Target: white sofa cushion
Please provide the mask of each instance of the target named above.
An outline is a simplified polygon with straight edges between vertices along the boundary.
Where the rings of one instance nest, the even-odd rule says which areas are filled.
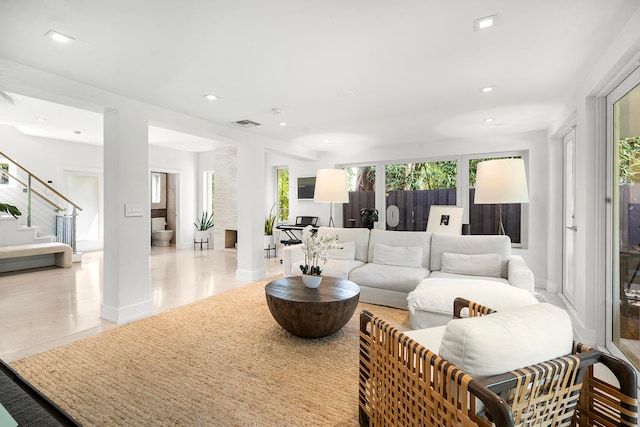
[[[339,278],[348,279],[350,272],[356,268],[357,268],[366,264],[364,262],[357,260],[343,260],[329,259],[325,265],[321,261],[319,264],[323,276],[334,277]],[[304,258],[303,260],[292,263],[290,275],[301,275],[300,265],[304,265]]]
[[[441,272],[474,276],[497,277],[501,277],[502,263],[502,257],[497,254],[481,254],[471,255],[447,252],[443,252],[441,262]]]
[[[438,354],[442,338],[443,337],[446,325],[442,326],[438,326],[427,328],[405,331],[404,330],[404,334],[408,336],[432,352]]]
[[[342,242],[338,243],[338,247],[333,249],[329,249],[327,252],[329,259],[344,260],[352,261],[355,260],[355,242]]]
[[[496,375],[570,354],[572,350],[573,336],[571,321],[567,313],[562,309],[547,303],[543,303],[480,317],[454,320],[447,324],[442,338],[438,354],[472,376],[483,376]]]
[[[439,271],[432,271],[428,278],[441,278],[461,280],[488,280],[506,284],[509,285],[510,283],[508,279],[504,278],[491,277],[483,276],[477,276],[456,274]]]
[[[376,243],[374,248],[373,263],[387,265],[407,267],[420,268],[422,265],[422,257],[423,251],[421,247],[412,247],[390,246],[379,243]]]
[[[355,242],[355,259],[365,262],[369,262],[368,251],[370,230],[366,228],[344,228],[324,227],[319,227],[317,234],[319,236],[332,236],[337,235],[338,237],[337,243],[351,242]]]
[[[475,280],[436,278],[429,277],[419,283],[417,287],[407,297],[409,310],[413,313],[417,310],[427,311],[442,314],[451,314],[453,310],[453,302],[456,297],[461,297],[489,307],[498,311],[504,311],[539,303],[528,291],[501,282],[490,280]]]
[[[376,288],[380,288],[407,293],[415,289],[416,284],[428,276],[429,272],[427,269],[421,268],[402,267],[385,265],[372,263],[368,263],[360,267],[353,270],[349,275],[349,279],[361,286],[366,286]]]
[[[370,239],[368,251],[368,259],[371,263],[374,258],[375,245],[379,243],[384,245],[398,247],[422,247],[422,268],[429,269],[429,263],[431,240],[432,233],[420,232],[390,231],[384,230],[372,229],[370,235]]]
[[[491,235],[455,235],[438,233],[434,233],[431,239],[430,258],[429,270],[433,271],[437,271],[441,270],[442,253],[447,252],[471,255],[478,254],[498,254],[502,257],[501,277],[507,278],[508,274],[507,267],[508,260],[511,255],[511,242],[509,236]]]

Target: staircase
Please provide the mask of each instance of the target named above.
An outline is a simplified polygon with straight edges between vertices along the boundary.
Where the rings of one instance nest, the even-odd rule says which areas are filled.
[[[39,267],[47,265],[70,266],[70,260],[81,261],[81,255],[76,253],[75,223],[77,212],[83,210],[54,188],[0,151],[0,201],[18,207],[22,215],[16,218],[0,212],[0,272]]]
[[[35,243],[56,242],[56,236],[54,236],[40,232],[39,231],[37,226],[31,226],[21,225],[17,219],[9,215],[0,214],[0,246],[29,245]]]

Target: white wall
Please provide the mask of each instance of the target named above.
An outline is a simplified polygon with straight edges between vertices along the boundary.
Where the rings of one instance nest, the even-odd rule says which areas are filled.
[[[534,272],[537,287],[546,287],[547,275],[547,191],[548,185],[547,162],[548,157],[546,132],[541,131],[512,135],[500,135],[467,139],[451,139],[412,144],[376,147],[365,150],[357,150],[328,153],[321,153],[319,161],[303,161],[274,156],[268,158],[268,166],[288,164],[290,173],[290,221],[294,220],[295,216],[302,215],[318,216],[321,224],[327,224],[329,220],[329,205],[297,200],[296,178],[300,176],[315,176],[317,169],[330,168],[347,164],[416,160],[435,160],[457,156],[508,151],[527,151],[529,156],[528,171],[530,204],[523,206],[523,215],[528,215],[527,246],[523,249],[515,249],[514,252],[522,256]],[[341,204],[334,211],[334,220],[341,217]],[[336,226],[341,226],[340,222],[336,221]]]

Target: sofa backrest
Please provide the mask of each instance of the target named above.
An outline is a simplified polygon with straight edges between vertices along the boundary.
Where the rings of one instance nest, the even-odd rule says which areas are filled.
[[[323,226],[318,229],[317,236],[338,235],[338,243],[345,242],[355,242],[355,259],[365,262],[368,262],[369,229],[363,228],[347,228],[325,227]]]
[[[502,258],[502,270],[501,277],[507,278],[507,264],[511,254],[511,242],[509,236],[495,235],[457,235],[438,233],[433,233],[431,240],[430,262],[429,266],[431,271],[437,271],[441,270],[441,265],[442,253],[446,252],[469,255],[492,254],[499,254]]]
[[[371,231],[368,252],[368,256],[369,262],[373,262],[375,246],[378,243],[389,246],[398,247],[422,247],[422,267],[428,269],[429,267],[431,236],[432,233],[420,232],[393,231],[373,229]]]

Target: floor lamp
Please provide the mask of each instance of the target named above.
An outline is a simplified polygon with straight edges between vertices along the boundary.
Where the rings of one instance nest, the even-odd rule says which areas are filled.
[[[317,172],[314,196],[314,202],[330,203],[330,214],[329,227],[335,227],[332,215],[333,211],[333,203],[349,203],[347,175],[345,171],[340,169],[320,169]]]
[[[502,204],[517,203],[529,203],[526,175],[523,159],[515,159],[501,159],[479,162],[477,166],[474,203],[477,204],[499,204],[499,218],[498,233],[502,235],[506,235],[502,220]]]

